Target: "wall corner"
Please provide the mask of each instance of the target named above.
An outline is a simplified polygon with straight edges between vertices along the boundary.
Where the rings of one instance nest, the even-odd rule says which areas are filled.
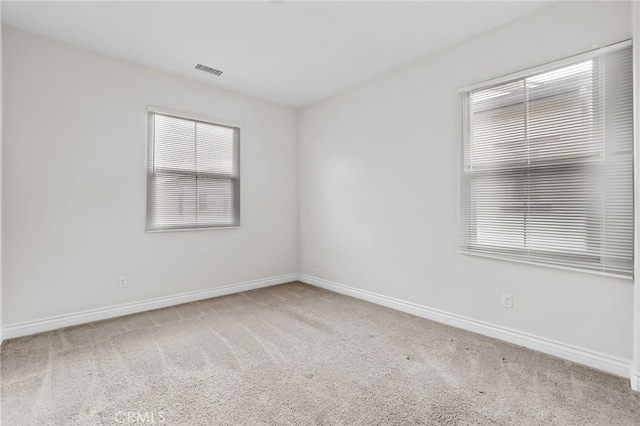
[[[630,374],[631,380],[631,386],[633,390],[640,391],[640,280],[638,276],[640,269],[640,260],[638,255],[640,252],[640,208],[640,172],[639,168],[640,162],[639,130],[640,120],[639,113],[640,115],[640,5],[636,2],[632,2],[632,26],[633,48],[633,81],[634,91],[633,95],[634,113],[634,183],[635,189],[634,198],[635,208],[634,253],[635,261],[634,270],[633,333],[632,339],[633,349],[633,353],[632,366]]]

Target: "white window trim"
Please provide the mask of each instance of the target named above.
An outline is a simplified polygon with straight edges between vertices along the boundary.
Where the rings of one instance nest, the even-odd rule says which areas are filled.
[[[161,114],[169,115],[190,120],[201,121],[227,127],[235,127],[241,129],[242,125],[235,123],[222,120],[219,120],[216,118],[185,112],[179,112],[174,110],[155,107],[153,106],[147,107],[147,112],[151,112]]]
[[[147,212],[149,207],[148,203],[149,201],[146,193],[149,184],[147,171],[149,167],[148,142],[149,136],[147,127],[147,132],[145,142],[145,214],[144,218],[145,228],[144,232],[149,234],[183,232],[238,229],[242,228],[242,213],[240,213],[237,225],[229,226],[186,227],[182,228],[158,229],[147,229]],[[149,112],[168,115],[191,120],[201,121],[218,125],[238,128],[242,135],[242,125],[237,123],[222,120],[184,111],[180,112],[175,110],[152,106],[147,106],[145,117],[147,117]],[[239,179],[239,198],[240,206],[243,206],[243,183],[244,179]],[[238,166],[241,174],[242,172],[242,148],[243,144],[239,143],[239,153]]]
[[[459,94],[477,89],[502,83],[522,78],[531,74],[535,74],[547,71],[577,62],[594,58],[598,56],[624,49],[632,45],[632,40],[629,39],[624,41],[600,48],[595,49],[587,52],[537,66],[521,70],[499,77],[465,86],[457,89],[457,93]]]
[[[533,67],[524,69],[502,76],[461,87],[455,91],[458,95],[478,89],[520,79],[532,74],[542,73],[553,69],[594,58],[605,54],[622,50],[633,45],[633,39],[623,41],[575,55]],[[457,253],[470,256],[531,265],[542,266],[548,268],[573,271],[606,277],[618,278],[634,282],[637,271],[637,266],[640,255],[637,250],[638,244],[636,234],[640,228],[635,221],[637,213],[637,207],[639,200],[635,198],[637,190],[634,190],[634,262],[633,272],[631,276],[595,270],[591,270],[556,264],[517,259],[509,257],[473,251],[457,247]],[[636,109],[637,103],[634,97],[633,140],[633,186],[637,186],[637,177],[639,165],[636,161],[638,157],[637,150],[637,117],[638,113]],[[459,225],[461,187],[457,185],[457,196],[458,208],[456,226]],[[458,177],[464,170],[464,163],[458,161]],[[461,98],[459,95],[459,109],[464,112],[464,106]],[[460,144],[458,155],[463,156],[464,144]],[[635,66],[637,59],[634,52],[633,64],[635,76]],[[634,93],[637,92],[636,83],[634,79]],[[463,138],[464,129],[461,129],[460,139]],[[461,126],[464,127],[464,118]]]

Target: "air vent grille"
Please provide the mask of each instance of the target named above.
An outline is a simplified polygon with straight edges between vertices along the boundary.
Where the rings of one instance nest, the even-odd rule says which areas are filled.
[[[195,69],[203,71],[214,75],[219,76],[223,73],[223,71],[213,68],[201,64],[197,64],[195,67]]]

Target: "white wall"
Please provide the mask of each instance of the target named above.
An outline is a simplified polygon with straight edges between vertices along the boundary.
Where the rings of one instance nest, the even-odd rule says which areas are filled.
[[[3,102],[2,91],[2,32],[0,29],[0,243],[2,240],[2,177],[3,173],[2,168],[3,134],[2,120],[2,106]],[[0,346],[5,338],[3,338],[2,327],[3,322],[2,319],[3,316],[2,311],[2,254],[1,243],[0,246]],[[1,8],[0,6],[0,23],[1,21]]]
[[[3,27],[5,155],[4,160],[3,294],[5,326],[46,317],[293,273],[297,272],[296,114],[293,110],[71,46],[10,27]],[[146,109],[149,105],[241,124],[242,199],[242,228],[235,229],[145,234],[146,172]],[[129,288],[118,289],[118,276],[128,275]]]
[[[635,231],[635,266],[636,276],[634,286],[634,298],[633,361],[631,371],[631,385],[634,390],[640,391],[640,280],[637,275],[640,270],[640,259],[638,255],[640,251],[640,212],[638,212],[638,206],[640,206],[640,185],[635,185],[636,218]],[[633,48],[634,62],[634,92],[635,118],[634,124],[635,150],[635,159],[636,163],[635,172],[636,183],[640,181],[640,170],[638,166],[640,163],[640,151],[639,147],[640,141],[640,107],[640,5],[637,1],[632,4],[632,21],[634,44]]]
[[[462,255],[456,252],[457,181],[461,135],[461,111],[456,88],[586,51],[597,44],[604,45],[630,38],[630,3],[559,2],[484,34],[341,93],[302,110],[299,127],[300,269],[304,274],[537,335],[628,360],[632,358],[632,331],[633,285],[631,281]],[[500,304],[503,291],[514,294],[514,310],[504,309]],[[314,268],[312,258],[318,257]]]

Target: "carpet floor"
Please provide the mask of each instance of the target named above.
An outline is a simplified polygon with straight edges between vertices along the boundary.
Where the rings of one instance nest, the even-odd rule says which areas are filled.
[[[640,393],[631,392],[628,380],[517,346],[296,282],[44,333],[5,342],[1,351],[1,425],[111,425],[134,424],[202,425],[640,425]]]

